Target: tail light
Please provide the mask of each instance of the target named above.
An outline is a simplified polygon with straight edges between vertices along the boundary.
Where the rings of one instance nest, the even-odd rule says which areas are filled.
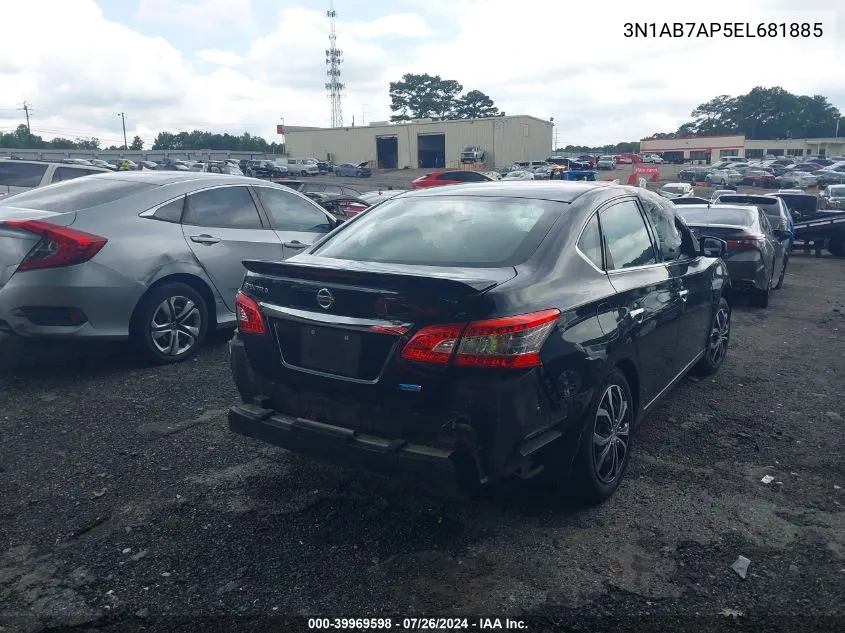
[[[4,223],[14,228],[34,234],[41,238],[37,244],[32,248],[17,268],[17,272],[72,266],[86,262],[93,258],[106,244],[108,240],[100,236],[38,220],[9,220]]]
[[[448,365],[453,355],[455,365],[469,367],[496,368],[529,368],[541,365],[540,350],[554,326],[560,314],[559,310],[546,310],[534,313],[473,322],[467,325],[455,324],[426,327],[419,331],[408,343],[403,350],[401,356],[406,359],[435,364]]]
[[[464,324],[451,324],[426,327],[415,334],[402,350],[401,357],[408,360],[437,364],[447,365],[457,344],[461,333],[464,328]]]
[[[540,366],[540,349],[554,326],[560,314],[559,310],[546,310],[529,314],[470,323],[462,336],[455,360],[456,365],[478,367],[521,368]]]
[[[765,247],[766,241],[763,236],[755,236],[753,237],[745,238],[727,241],[727,247],[737,249],[761,249]]]
[[[237,323],[238,332],[250,334],[266,334],[266,327],[258,305],[255,301],[239,291],[235,297],[235,303]]]

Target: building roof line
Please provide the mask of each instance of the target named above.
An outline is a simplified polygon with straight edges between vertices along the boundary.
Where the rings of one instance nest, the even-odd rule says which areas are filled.
[[[345,126],[337,128],[323,127],[286,126],[285,130],[287,134],[301,132],[318,132],[340,130],[381,129],[399,129],[411,126],[418,126],[466,123],[474,124],[478,122],[498,121],[518,119],[528,119],[551,126],[553,126],[553,122],[530,115],[504,115],[506,116],[487,117],[471,119],[458,119],[423,121],[421,120],[417,121],[413,120],[398,122],[389,122],[382,125],[378,125],[374,122],[358,126]]]

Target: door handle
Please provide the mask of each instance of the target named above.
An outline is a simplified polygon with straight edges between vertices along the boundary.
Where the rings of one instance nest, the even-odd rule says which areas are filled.
[[[201,244],[210,245],[218,243],[222,240],[220,238],[205,234],[190,236],[191,241]]]
[[[687,301],[689,293],[689,289],[684,289],[679,291],[679,294],[682,301],[685,302]]]
[[[301,249],[305,248],[310,245],[302,243],[297,240],[288,242],[284,242],[283,245],[284,247],[294,249]]]
[[[645,310],[642,308],[636,308],[628,311],[628,315],[638,323],[642,323]]]

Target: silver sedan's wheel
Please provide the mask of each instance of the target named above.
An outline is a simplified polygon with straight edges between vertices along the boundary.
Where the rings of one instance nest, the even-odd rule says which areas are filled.
[[[183,296],[173,296],[162,301],[154,311],[150,324],[150,335],[154,346],[160,353],[172,356],[179,356],[188,352],[196,343],[203,324],[200,311],[192,300]]]
[[[610,384],[604,391],[596,412],[593,433],[593,463],[596,478],[604,485],[614,485],[622,472],[627,460],[632,418],[632,407],[627,393],[620,385]]]
[[[195,286],[179,281],[171,281],[153,287],[144,295],[136,308],[130,323],[130,339],[137,350],[149,361],[156,364],[169,364],[183,361],[194,355],[202,345],[213,319],[209,314],[209,303]]]

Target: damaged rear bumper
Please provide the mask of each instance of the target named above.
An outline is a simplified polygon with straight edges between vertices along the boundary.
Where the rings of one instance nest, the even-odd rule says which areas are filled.
[[[453,450],[409,443],[402,440],[390,440],[329,424],[282,414],[254,403],[230,407],[228,414],[229,427],[233,432],[279,446],[292,452],[305,455],[334,464],[399,480],[412,485],[442,492],[458,494],[465,491],[468,483],[462,473],[457,448]]]

